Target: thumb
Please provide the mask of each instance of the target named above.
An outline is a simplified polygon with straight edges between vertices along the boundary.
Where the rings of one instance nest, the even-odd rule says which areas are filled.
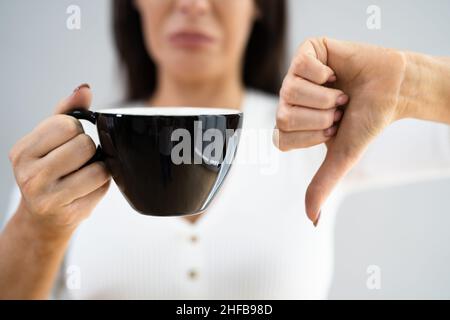
[[[92,99],[92,92],[89,85],[85,83],[77,87],[70,96],[60,101],[55,109],[55,114],[64,114],[70,111],[77,109],[89,109]]]
[[[334,70],[337,76],[341,81],[346,79],[351,79],[356,76],[358,71],[360,71],[360,66],[353,65],[354,61],[354,57],[361,53],[364,57],[364,52],[367,52],[368,48],[374,48],[370,45],[361,45],[360,43],[345,41],[337,40],[329,38],[325,38],[324,42],[327,52],[327,64],[330,68]]]
[[[329,55],[331,54],[341,58],[347,58],[352,56],[355,52],[358,49],[359,45],[358,43],[354,42],[339,40],[331,38],[324,38],[324,43],[326,48]]]
[[[320,217],[322,206],[333,190],[340,181],[360,159],[370,142],[375,136],[370,129],[370,123],[364,123],[364,119],[361,119],[360,115],[356,117],[351,114],[345,114],[334,140],[330,144],[324,161],[310,183],[306,192],[305,203],[306,212],[309,218],[316,226]],[[348,108],[351,109],[351,104]]]

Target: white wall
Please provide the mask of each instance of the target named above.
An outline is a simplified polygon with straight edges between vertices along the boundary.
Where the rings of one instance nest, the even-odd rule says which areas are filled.
[[[93,87],[95,96],[93,105],[102,106],[118,100],[121,91],[111,43],[109,12],[109,0],[42,0],[38,1],[16,0],[0,2],[0,85],[1,99],[0,114],[3,122],[0,128],[0,219],[5,210],[13,180],[7,157],[8,151],[15,142],[49,114],[58,100],[70,92],[77,84],[88,81]],[[335,279],[330,295],[333,298],[450,298],[450,235],[447,231],[450,226],[450,179],[362,193],[349,197],[342,206],[337,222]],[[291,0],[291,53],[305,37],[323,35],[344,39],[361,41],[433,54],[450,56],[450,0],[421,1],[417,0]],[[82,7],[82,30],[70,32],[66,27],[66,9],[71,3]],[[366,8],[373,3],[382,8],[382,30],[375,31],[366,29]],[[379,265],[382,273],[382,290],[368,290],[366,286],[368,265]]]

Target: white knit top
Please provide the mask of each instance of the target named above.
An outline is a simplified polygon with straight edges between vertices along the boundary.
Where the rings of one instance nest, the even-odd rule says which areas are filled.
[[[333,262],[333,232],[335,216],[340,202],[348,192],[364,188],[446,175],[450,174],[450,133],[447,125],[411,120],[397,122],[387,129],[371,146],[361,161],[338,187],[323,207],[319,228],[315,229],[305,215],[304,198],[307,186],[323,159],[326,150],[324,146],[284,153],[278,152],[271,142],[271,131],[274,127],[277,98],[254,91],[247,91],[243,107],[245,116],[244,131],[235,163],[222,189],[203,217],[193,225],[181,218],[160,218],[144,216],[133,211],[114,184],[88,220],[82,224],[73,238],[54,290],[53,298],[81,299],[325,299],[332,280]],[[17,208],[20,193],[16,187],[11,200],[9,215]],[[256,133],[259,143],[254,144]]]

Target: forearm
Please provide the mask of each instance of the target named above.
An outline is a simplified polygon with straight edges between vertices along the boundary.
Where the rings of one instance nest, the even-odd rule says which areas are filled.
[[[60,266],[70,238],[68,234],[63,235],[47,234],[40,232],[34,224],[30,223],[30,219],[29,215],[21,205],[0,236],[0,299],[47,299],[49,295]]]
[[[405,77],[402,85],[400,97],[404,112],[405,117],[420,119],[450,124],[450,58],[446,57],[433,57],[425,55],[413,53],[405,53],[406,65]]]

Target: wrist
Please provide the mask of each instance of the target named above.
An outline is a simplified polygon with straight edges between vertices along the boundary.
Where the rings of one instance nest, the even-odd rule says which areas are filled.
[[[402,81],[400,87],[398,107],[399,111],[399,119],[410,118],[420,118],[420,104],[419,102],[422,90],[422,82],[421,75],[423,71],[416,54],[407,52],[402,52],[404,60],[404,72]]]
[[[416,119],[450,123],[450,95],[448,87],[450,80],[450,64],[448,58],[436,58],[426,55],[407,52],[404,53],[405,67],[404,77],[400,87],[399,102],[400,118],[412,118]]]
[[[39,254],[55,253],[53,251],[63,248],[64,250],[74,232],[74,228],[60,228],[54,225],[47,219],[41,217],[37,217],[28,211],[22,200],[19,207],[12,220],[18,230],[17,234],[21,238],[17,240],[23,241],[33,247],[34,251]]]

